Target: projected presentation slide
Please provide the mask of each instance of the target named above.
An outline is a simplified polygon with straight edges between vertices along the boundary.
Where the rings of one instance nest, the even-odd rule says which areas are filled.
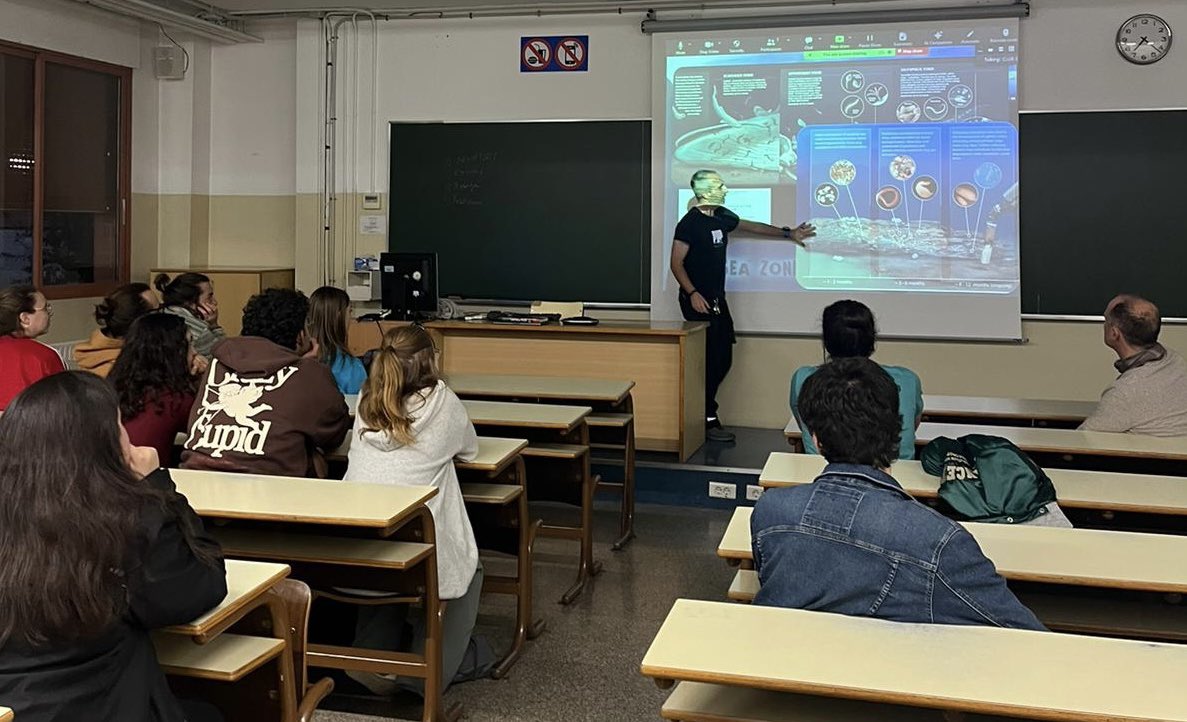
[[[667,82],[665,136],[665,234],[668,244],[677,222],[687,209],[690,176],[699,169],[718,170],[730,189],[724,204],[743,218],[784,226],[810,221],[819,231],[807,252],[785,243],[730,238],[727,290],[733,294],[812,291],[933,292],[952,294],[1017,295],[1019,287],[1017,117],[1018,22],[990,20],[969,22],[733,32],[663,37]]]

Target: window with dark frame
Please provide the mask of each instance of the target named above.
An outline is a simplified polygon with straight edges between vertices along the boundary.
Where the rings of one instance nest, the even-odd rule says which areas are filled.
[[[131,69],[94,61],[0,42],[0,212],[0,287],[31,282],[52,299],[103,295],[129,279],[129,249]]]

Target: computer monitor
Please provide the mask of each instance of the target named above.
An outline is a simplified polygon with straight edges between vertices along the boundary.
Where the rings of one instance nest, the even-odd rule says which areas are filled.
[[[380,257],[382,305],[389,313],[389,318],[412,320],[435,316],[438,310],[437,253],[384,252]]]

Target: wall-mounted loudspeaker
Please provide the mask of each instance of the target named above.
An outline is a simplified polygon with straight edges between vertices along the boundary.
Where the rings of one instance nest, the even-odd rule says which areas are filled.
[[[186,68],[186,62],[184,52],[180,47],[170,45],[166,46],[158,46],[154,48],[154,71],[156,79],[169,80],[181,80],[185,78]]]

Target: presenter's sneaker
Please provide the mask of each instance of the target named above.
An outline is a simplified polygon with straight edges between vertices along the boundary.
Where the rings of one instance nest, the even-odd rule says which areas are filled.
[[[706,425],[706,439],[710,441],[727,443],[736,441],[736,435],[721,426],[720,422],[714,420]]]

